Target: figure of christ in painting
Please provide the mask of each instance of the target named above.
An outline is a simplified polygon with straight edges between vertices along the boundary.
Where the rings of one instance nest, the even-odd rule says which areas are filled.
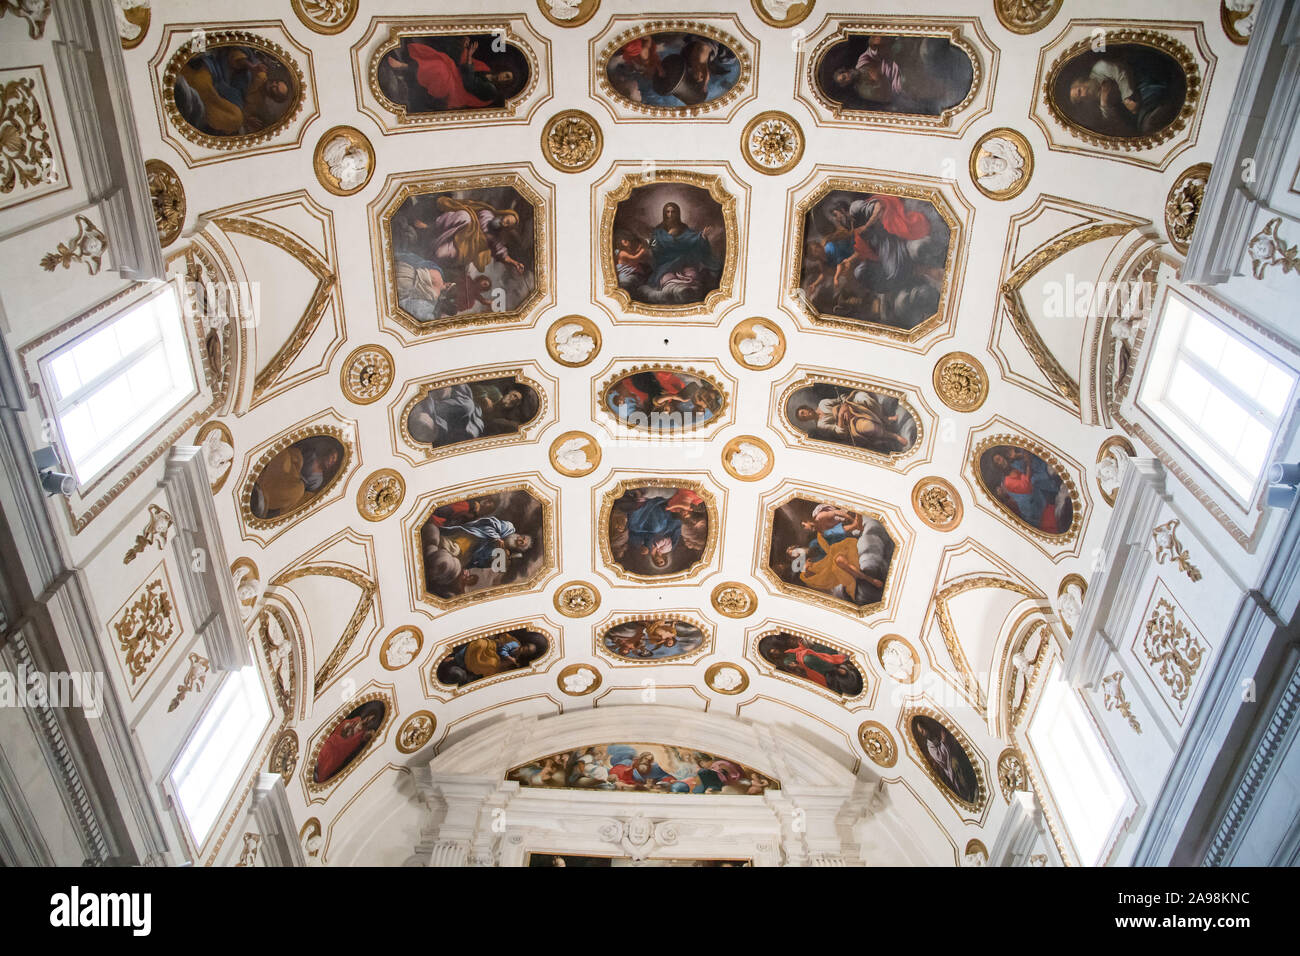
[[[724,228],[716,222],[696,228],[686,221],[679,202],[663,202],[658,223],[651,227],[616,216],[612,254],[619,285],[637,301],[648,304],[685,304],[701,302],[718,287],[724,264],[722,251],[725,247]],[[696,189],[703,197],[701,208],[696,210],[704,219],[709,218],[703,210],[711,206],[715,216],[721,216],[718,204],[701,189]],[[654,190],[656,186],[645,186],[640,189]]]
[[[1010,446],[1002,446],[992,452],[993,471],[999,478],[994,490],[999,500],[1013,513],[1030,526],[1048,534],[1062,534],[1068,530],[1072,519],[1073,505],[1068,488],[1057,475],[1053,474],[1042,459],[1024,450]]]
[[[847,654],[835,651],[822,645],[813,646],[803,637],[783,632],[763,638],[760,642],[760,653],[772,665],[785,672],[805,679],[837,693],[851,696],[860,693],[863,688],[862,676]]]
[[[915,441],[915,421],[904,411],[900,411],[895,400],[891,411],[887,410],[879,395],[865,390],[850,391],[842,390],[837,396],[820,400],[815,408],[809,405],[800,405],[795,411],[796,422],[815,434],[819,431],[825,433],[827,438],[854,447],[864,447],[886,453],[907,450]]]
[[[318,754],[313,776],[316,783],[326,782],[341,770],[368,744],[383,722],[384,708],[381,703],[363,704],[336,727],[322,744]]]
[[[283,65],[271,55],[250,47],[234,45],[219,45],[193,56],[178,72],[173,89],[176,105],[187,122],[200,132],[221,138],[256,133],[277,122],[287,111],[293,98],[293,86]]]
[[[643,573],[656,574],[668,573],[675,555],[693,557],[704,550],[708,532],[708,517],[703,498],[688,489],[676,489],[671,496],[648,495],[641,488],[626,493],[611,513],[611,541],[616,559],[621,561],[630,552],[649,565]]]
[[[428,42],[410,39],[389,54],[384,63],[392,79],[388,84],[396,98],[411,109],[411,85],[413,80],[427,97],[426,109],[412,109],[416,112],[435,112],[492,108],[499,106],[520,87],[520,78],[513,69],[505,68],[495,69],[475,56],[479,48],[479,40],[468,36],[449,39],[455,52],[452,56]],[[448,46],[447,40],[438,45]]]

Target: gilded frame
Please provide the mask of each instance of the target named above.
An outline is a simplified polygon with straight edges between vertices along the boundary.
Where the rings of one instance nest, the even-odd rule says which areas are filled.
[[[789,376],[773,385],[770,425],[783,439],[787,447],[807,448],[815,451],[857,459],[906,472],[914,465],[927,461],[929,457],[927,424],[930,418],[923,418],[918,409],[920,400],[897,386],[864,377],[851,377],[835,370],[798,365]],[[863,448],[851,447],[812,437],[790,423],[786,410],[789,401],[796,391],[817,384],[830,384],[854,390],[864,390],[895,398],[916,422],[916,439],[911,447],[897,454],[885,454]]]
[[[351,698],[332,714],[318,732],[307,758],[303,763],[302,780],[307,792],[309,804],[319,802],[326,798],[320,795],[333,790],[345,779],[385,740],[388,731],[397,715],[396,699],[390,690],[375,690]],[[349,761],[343,768],[327,781],[314,782],[314,772],[322,745],[346,715],[362,705],[372,701],[379,701],[385,705],[384,719],[372,737]]]
[[[922,699],[904,705],[900,710],[896,728],[908,754],[945,798],[961,816],[982,816],[989,806],[989,789],[985,758],[957,723],[941,710]],[[938,723],[956,739],[975,772],[977,785],[977,794],[974,802],[967,802],[959,797],[940,779],[921,752],[911,730],[911,719],[916,716],[926,716]]]
[[[758,65],[758,41],[748,33],[735,15],[708,16],[708,20],[732,27],[736,35],[701,20],[677,19],[646,20],[634,15],[613,16],[603,31],[589,43],[592,65],[590,96],[605,106],[616,121],[662,120],[729,121],[739,108],[757,97]],[[651,106],[633,101],[615,91],[609,81],[607,69],[610,60],[624,45],[637,38],[665,32],[690,33],[705,37],[728,48],[735,54],[740,65],[740,74],[732,87],[716,99],[694,106],[668,107]]]
[[[721,313],[720,304],[738,296],[737,275],[740,258],[740,233],[737,214],[738,201],[726,188],[720,176],[686,169],[655,169],[645,172],[625,173],[620,183],[604,193],[597,239],[596,257],[600,263],[604,295],[614,300],[622,312],[667,319]],[[721,206],[726,242],[725,260],[718,287],[707,294],[703,302],[678,305],[658,305],[635,302],[627,291],[620,287],[613,261],[613,224],[620,204],[631,196],[636,189],[659,183],[674,183],[702,188]]]
[[[960,283],[959,264],[964,257],[965,232],[963,223],[952,210],[940,187],[862,178],[833,174],[822,176],[818,170],[813,173],[819,177],[816,186],[794,205],[789,263],[785,293],[796,306],[797,311],[818,327],[867,335],[909,343],[914,343],[950,321]],[[813,309],[802,289],[801,283],[807,219],[812,209],[828,195],[838,190],[890,195],[929,202],[950,230],[949,245],[943,267],[945,280],[935,312],[909,331],[860,319],[821,313]]]
[[[525,475],[504,476],[494,482],[464,484],[422,496],[404,520],[409,523],[405,531],[409,554],[412,594],[418,602],[446,611],[505,595],[539,590],[558,570],[557,554],[560,542],[557,520],[558,502],[554,489],[540,480],[536,472]],[[427,589],[421,539],[421,530],[437,507],[474,497],[485,496],[515,491],[526,491],[542,508],[541,527],[538,534],[542,542],[542,559],[537,569],[524,580],[495,586],[445,599],[433,595]]]
[[[1000,432],[984,436],[973,449],[966,463],[976,485],[993,506],[1003,521],[1020,533],[1053,545],[1069,544],[1078,537],[1082,524],[1085,503],[1073,473],[1061,460],[1057,452],[1037,440],[1018,433]],[[1032,527],[1010,512],[985,483],[980,466],[981,457],[990,447],[1008,445],[1032,452],[1057,472],[1068,489],[1072,502],[1071,525],[1066,531],[1054,534],[1044,532]]]
[[[897,515],[891,516],[879,505],[865,503],[867,499],[858,500],[823,487],[799,482],[787,482],[760,503],[761,526],[756,543],[754,575],[776,592],[796,600],[828,608],[860,620],[883,611],[893,603],[898,591],[897,579],[903,575],[909,546],[909,537],[900,533]],[[786,583],[769,565],[775,514],[777,510],[798,497],[837,505],[878,521],[885,529],[895,546],[879,601],[862,606],[817,591],[811,587]]]
[[[649,360],[617,360],[608,365],[603,372],[593,378],[593,419],[618,436],[642,438],[650,441],[666,437],[651,429],[649,421],[645,427],[628,424],[614,416],[605,400],[609,390],[617,382],[630,375],[640,372],[666,371],[686,373],[702,379],[714,388],[721,397],[721,403],[717,411],[708,421],[668,434],[670,438],[707,437],[713,432],[730,424],[733,417],[733,404],[731,393],[723,382],[724,377],[735,391],[736,381],[725,374],[712,359],[682,359],[682,364]],[[696,363],[713,365],[712,371],[698,367]]]
[[[280,530],[338,498],[353,469],[361,461],[351,423],[333,423],[318,418],[313,422],[301,424],[282,433],[248,457],[244,472],[238,486],[238,508],[242,523],[255,531]],[[273,458],[299,440],[318,436],[335,438],[343,448],[343,459],[336,473],[310,500],[275,518],[266,519],[255,516],[251,509],[251,494],[256,478]]]
[[[394,424],[395,435],[410,453],[405,455],[399,446],[398,453],[416,466],[461,454],[509,445],[536,443],[540,432],[550,424],[551,399],[547,387],[528,373],[536,371],[530,362],[512,365],[464,369],[438,377],[423,379],[407,385],[398,401],[390,406],[396,413]],[[511,376],[534,390],[538,397],[538,413],[513,433],[505,433],[437,447],[416,441],[409,433],[408,418],[413,407],[435,389]]]
[[[425,697],[448,702],[471,692],[515,678],[547,673],[554,664],[565,659],[561,629],[546,618],[526,617],[503,622],[495,625],[463,633],[434,645],[425,663],[419,669]],[[547,652],[526,666],[479,679],[462,686],[445,684],[437,678],[437,669],[442,660],[458,647],[481,638],[494,636],[517,628],[525,628],[539,632],[548,638],[549,644]]]
[[[371,53],[364,73],[368,89],[376,104],[390,114],[399,127],[421,127],[459,125],[474,125],[495,120],[527,121],[527,117],[517,117],[520,106],[527,102],[538,88],[541,75],[541,61],[527,42],[513,30],[510,17],[477,17],[479,18],[435,19],[406,18],[376,21],[371,28],[372,32],[388,25],[388,35]],[[454,35],[486,32],[501,37],[502,42],[517,48],[528,62],[529,80],[525,87],[499,107],[487,109],[454,110],[428,114],[409,114],[405,106],[395,103],[386,96],[379,83],[378,72],[381,59],[397,48],[404,37]]]
[[[776,680],[782,681],[811,692],[851,711],[855,711],[868,706],[875,695],[878,682],[873,672],[865,666],[861,655],[848,645],[832,640],[817,632],[769,619],[758,626],[747,631],[744,647],[744,656],[759,673]],[[847,655],[862,679],[862,691],[850,696],[835,693],[810,681],[780,670],[764,659],[759,650],[759,643],[763,638],[778,633],[786,633],[825,645]]]
[[[461,170],[418,171],[390,177],[383,194],[368,207],[376,224],[372,237],[372,253],[382,266],[376,273],[384,317],[395,321],[405,332],[418,338],[455,334],[493,327],[527,324],[551,292],[551,276],[549,218],[551,210],[546,199],[525,176],[498,166]],[[501,187],[512,188],[533,207],[533,261],[534,288],[527,298],[514,310],[467,313],[422,323],[398,306],[391,219],[408,199],[419,195]]]
[[[611,614],[592,626],[592,649],[594,654],[614,667],[674,666],[696,664],[703,658],[712,654],[715,647],[715,630],[713,625],[692,609],[662,610],[655,608],[650,610]],[[623,624],[651,620],[668,620],[690,624],[698,628],[704,636],[699,648],[687,654],[666,658],[631,659],[620,656],[605,646],[604,637],[610,630]]]
[[[599,495],[600,505],[597,520],[592,529],[596,540],[593,554],[597,559],[596,572],[607,572],[624,581],[661,586],[692,584],[711,571],[719,543],[723,511],[711,488],[702,481],[688,478],[649,473],[633,478],[623,478],[602,492],[593,488],[593,498]],[[709,521],[708,532],[705,547],[699,558],[689,567],[673,574],[657,576],[637,574],[626,570],[615,560],[609,538],[609,521],[615,501],[633,487],[646,487],[688,489],[704,499]]]

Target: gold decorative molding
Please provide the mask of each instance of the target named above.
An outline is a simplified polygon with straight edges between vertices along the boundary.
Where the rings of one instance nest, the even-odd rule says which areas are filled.
[[[962,352],[951,352],[937,361],[931,378],[937,395],[944,404],[956,411],[963,412],[973,412],[982,406],[988,395],[989,378],[983,366],[973,355]]]
[[[421,749],[432,739],[437,725],[436,717],[429,710],[420,710],[410,715],[399,728],[396,737],[395,744],[398,751],[404,754],[411,754]]]
[[[103,258],[109,247],[109,239],[90,219],[82,215],[77,215],[74,220],[78,226],[78,234],[66,242],[60,242],[54,252],[43,255],[39,263],[42,269],[52,272],[59,268],[70,268],[73,262],[85,264],[91,276],[97,275],[101,268]]]
[[[546,335],[546,348],[552,359],[563,366],[574,368],[589,364],[600,351],[601,343],[600,331],[590,319],[577,315],[569,315],[554,322],[548,329]]]
[[[750,0],[754,11],[763,22],[769,26],[777,28],[787,28],[796,26],[808,18],[814,10],[815,0],[794,0],[790,2],[786,0],[780,0],[775,6],[784,6],[785,10],[783,17],[777,17],[767,9],[768,0]]]
[[[148,521],[142,532],[135,537],[134,542],[123,558],[123,564],[129,564],[149,547],[164,549],[169,534],[174,524],[174,519],[167,511],[155,504],[149,504],[148,509]]]
[[[165,564],[160,564],[131,596],[112,621],[109,627],[125,670],[130,694],[133,699],[170,648],[175,645],[182,631],[182,627]]]
[[[885,635],[877,642],[877,658],[886,675],[900,684],[913,684],[920,678],[922,662],[913,646],[899,635]],[[905,651],[910,661],[910,669],[905,674],[900,666],[900,648]]]
[[[786,342],[784,334],[775,322],[757,317],[753,317],[742,321],[734,327],[729,340],[730,351],[734,359],[747,369],[760,370],[772,368],[781,362],[785,352]]]
[[[1137,452],[1130,441],[1122,436],[1111,436],[1102,443],[1098,450],[1096,461],[1097,466],[1095,479],[1098,490],[1107,505],[1113,506],[1117,497],[1120,474],[1117,456],[1133,458]],[[1103,467],[1108,461],[1112,465],[1106,465],[1107,473],[1107,481],[1103,483]],[[1113,475],[1109,474],[1113,464]]]
[[[1239,10],[1230,8],[1226,0],[1220,0],[1220,21],[1225,34],[1232,43],[1243,46],[1248,45],[1254,21],[1254,15],[1257,11],[1257,2],[1249,2],[1245,9]],[[1240,26],[1244,20],[1248,29],[1244,33]]]
[[[400,670],[410,664],[420,655],[424,645],[424,637],[420,628],[410,625],[395,628],[382,642],[379,653],[380,664],[385,670],[392,671]],[[395,657],[395,648],[399,643],[403,645],[402,655],[405,660]],[[413,640],[415,645],[414,650],[410,650],[410,644]]]
[[[1300,273],[1300,252],[1296,245],[1289,245],[1279,232],[1282,222],[1281,217],[1274,217],[1257,233],[1248,240],[1246,251],[1252,262],[1252,275],[1257,280],[1264,280],[1268,268],[1280,265],[1283,275],[1293,272]]]
[[[962,690],[979,714],[984,714],[987,708],[987,700],[959,640],[948,602],[958,595],[974,589],[991,588],[1006,590],[1024,597],[1042,600],[1043,596],[1021,583],[1002,577],[978,574],[959,579],[940,588],[933,597],[933,607],[940,633],[950,657],[956,666],[962,681]]]
[[[318,668],[314,677],[314,694],[318,697],[340,664],[356,637],[362,624],[373,608],[378,589],[375,582],[354,568],[324,564],[299,567],[279,575],[270,581],[270,586],[284,586],[298,579],[315,575],[337,578],[348,582],[361,590],[361,595],[350,618],[345,624],[338,642],[326,659]]]
[[[43,71],[38,68],[37,76],[24,76],[0,82],[0,129],[5,129],[4,148],[0,150],[0,195],[26,191],[56,182],[61,176],[56,169],[55,145],[52,139],[52,124],[48,124],[37,92],[39,79],[41,92],[48,98]],[[0,17],[4,8],[0,4]]]
[[[135,49],[141,45],[146,37],[152,20],[152,12],[150,6],[150,0],[128,0],[128,2],[119,2],[118,5],[121,9],[122,16],[118,24],[118,29],[121,48],[125,50]],[[139,31],[134,36],[129,38],[121,34],[125,26],[131,26]]]
[[[1196,59],[1184,45],[1171,37],[1153,30],[1134,28],[1103,30],[1097,28],[1088,37],[1072,44],[1059,53],[1049,69],[1040,92],[1043,104],[1054,121],[1078,139],[1103,149],[1122,152],[1148,150],[1168,141],[1184,129],[1195,112],[1201,93],[1201,75]],[[1152,134],[1132,137],[1117,137],[1099,134],[1074,122],[1059,109],[1052,96],[1059,74],[1066,64],[1080,54],[1097,50],[1100,43],[1102,48],[1124,44],[1140,45],[1164,53],[1176,62],[1186,76],[1186,95],[1178,116],[1162,129]]]
[[[151,200],[155,224],[160,246],[166,247],[178,238],[183,228],[186,216],[186,199],[183,184],[173,168],[161,160],[151,159],[145,162],[146,181]]]
[[[362,132],[350,126],[340,125],[327,130],[318,141],[313,154],[313,167],[318,181],[330,193],[340,196],[350,196],[364,189],[372,179],[376,168],[376,158],[372,144]],[[359,166],[364,169],[364,176],[349,185],[348,180],[356,180]]]
[[[243,834],[243,844],[238,861],[234,867],[250,867],[255,865],[262,838],[262,834],[247,833]]]
[[[289,617],[277,606],[267,606],[255,625],[255,633],[259,641],[271,679],[269,682],[277,702],[286,714],[292,714],[298,695],[298,669],[295,665],[294,651],[296,630]],[[278,631],[278,642],[275,636]]]
[[[1105,709],[1118,711],[1126,720],[1135,733],[1141,735],[1141,725],[1133,713],[1122,686],[1123,673],[1118,670],[1103,678],[1102,685]]]
[[[572,109],[556,114],[544,126],[541,137],[542,153],[550,165],[561,172],[574,173],[586,170],[596,163],[603,149],[603,136],[600,126],[592,116],[581,110]]]
[[[189,666],[182,676],[175,695],[170,702],[168,708],[168,713],[174,712],[190,693],[196,693],[201,691],[205,684],[206,678],[211,669],[211,662],[194,651],[188,655]]]
[[[217,421],[209,421],[200,428],[193,442],[203,450],[205,465],[208,471],[211,491],[215,495],[224,487],[234,467],[234,441],[229,429],[224,423]],[[209,448],[213,434],[216,435],[216,443],[225,447],[228,459],[224,461],[224,467],[217,480],[211,480],[212,472],[212,459],[209,454]]]
[[[738,481],[753,482],[761,480],[772,472],[775,460],[771,447],[763,440],[751,435],[741,435],[733,438],[724,445],[721,455],[722,466],[727,474]]]
[[[1186,706],[1195,676],[1206,656],[1206,648],[1185,622],[1177,619],[1173,602],[1161,597],[1143,627],[1141,647],[1149,669],[1153,669],[1163,682],[1172,700],[1180,707]]]
[[[375,522],[380,521],[394,513],[402,503],[405,493],[405,481],[400,473],[390,468],[384,468],[373,473],[364,480],[357,492],[357,511],[367,521]]]
[[[561,474],[567,477],[583,477],[592,473],[599,467],[602,456],[600,444],[590,435],[581,431],[569,431],[561,434],[551,444],[548,454],[552,467]]]
[[[590,695],[596,691],[602,684],[602,679],[600,673],[593,665],[582,663],[575,663],[564,668],[557,677],[557,685],[561,692],[569,696],[578,697]]]
[[[297,765],[300,752],[299,738],[294,731],[286,729],[279,734],[272,746],[268,762],[268,772],[279,774],[286,785],[290,782]]]
[[[930,528],[940,531],[953,531],[960,523],[963,516],[963,505],[959,494],[953,485],[945,480],[936,476],[929,476],[918,481],[912,490],[911,499],[915,514]]]
[[[378,345],[366,345],[356,349],[346,358],[340,373],[340,387],[349,401],[362,405],[371,404],[384,396],[393,383],[395,374],[393,358],[386,348]]]
[[[1032,148],[1027,139],[1020,133],[1013,129],[1002,127],[987,132],[977,141],[970,154],[968,169],[971,180],[978,190],[988,198],[999,201],[1010,200],[1022,193],[1028,186],[1034,170],[1034,156]],[[1008,169],[1021,172],[1009,184],[1001,186],[997,185],[1001,180],[997,177]],[[1019,162],[1007,155],[1007,144]]]
[[[593,586],[585,582],[578,581],[566,584],[556,590],[553,600],[554,606],[563,615],[570,618],[579,618],[588,616],[595,612],[600,605],[600,595]]]
[[[715,610],[727,617],[737,619],[751,616],[757,608],[757,597],[754,591],[745,584],[733,581],[720,583],[713,590],[710,597],[711,604]]]
[[[1061,8],[1063,0],[993,0],[994,11],[999,22],[1011,32],[1024,35],[1035,33],[1045,28],[1057,14]]]
[[[1058,586],[1056,603],[1058,611],[1058,617],[1067,637],[1073,637],[1073,625],[1065,613],[1065,601],[1071,587],[1079,589],[1078,607],[1073,609],[1073,614],[1076,620],[1081,610],[1088,588],[1088,581],[1077,573],[1071,573],[1064,576]]]
[[[781,175],[795,168],[801,160],[804,153],[805,137],[797,121],[787,113],[776,111],[766,111],[757,115],[748,122],[742,133],[740,142],[742,155],[753,169],[765,175]]]
[[[1076,409],[1080,407],[1080,393],[1078,384],[1045,343],[1027,312],[1021,293],[1023,286],[1042,269],[1070,251],[1088,243],[1101,239],[1120,236],[1135,228],[1130,223],[1094,223],[1060,237],[1038,248],[1018,265],[1001,286],[1000,294],[1007,308],[1012,326],[1039,368],[1055,390]]]
[[[1211,163],[1202,163],[1193,165],[1179,175],[1171,187],[1164,204],[1164,222],[1166,233],[1172,246],[1182,255],[1186,255],[1204,197],[1211,171]]]
[[[1191,562],[1189,553],[1177,538],[1176,532],[1180,524],[1179,519],[1171,519],[1153,529],[1152,536],[1155,546],[1154,551],[1155,559],[1158,564],[1162,564],[1171,559],[1177,566],[1178,570],[1186,574],[1192,582],[1201,581],[1202,573]]]
[[[291,0],[292,9],[302,24],[315,33],[326,35],[334,35],[342,32],[348,28],[354,20],[360,4],[360,0]]]
[[[897,763],[898,750],[894,738],[884,725],[874,720],[867,720],[860,725],[857,732],[858,742],[864,752],[874,763],[883,768],[893,767]]]
[[[711,690],[717,693],[731,696],[743,693],[749,687],[749,677],[743,668],[737,664],[723,661],[712,664],[706,671],[704,677],[705,684]]]
[[[569,28],[578,27],[588,22],[595,14],[599,8],[600,0],[537,0],[538,9],[548,21],[558,26]]]
[[[1031,789],[1023,758],[1018,750],[1014,747],[1008,747],[1002,751],[997,760],[997,771],[999,786],[1004,800],[1009,804],[1014,793]]]

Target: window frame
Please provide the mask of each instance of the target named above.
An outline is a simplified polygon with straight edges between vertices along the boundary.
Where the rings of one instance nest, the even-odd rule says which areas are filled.
[[[137,448],[202,393],[201,369],[196,366],[193,351],[189,346],[186,325],[186,310],[181,291],[174,282],[167,282],[156,288],[148,288],[145,293],[44,354],[37,360],[41,383],[51,405],[47,410],[58,436],[58,446],[65,465],[73,472],[79,492],[91,488],[125,460]],[[176,324],[172,342],[168,342],[167,330],[161,329],[158,341],[166,351],[179,350],[183,355],[169,355],[169,366],[175,358],[182,358],[189,375],[189,388],[173,400],[165,410],[131,438],[122,449],[85,474],[74,459],[65,435],[63,415],[79,404],[62,395],[54,376],[52,364],[91,338],[168,294],[175,305]],[[94,387],[96,391],[108,386],[113,380],[131,369],[134,365],[124,358],[89,384],[83,384],[73,396]],[[148,347],[140,347],[132,354],[135,358],[148,351]]]

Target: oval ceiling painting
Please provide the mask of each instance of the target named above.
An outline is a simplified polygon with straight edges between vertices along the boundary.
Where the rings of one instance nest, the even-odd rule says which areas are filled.
[[[894,396],[864,388],[857,388],[826,381],[813,381],[791,392],[784,409],[788,423],[812,439],[892,457],[900,456],[915,446],[918,437],[916,420],[909,409]]]
[[[1103,140],[1131,140],[1157,136],[1172,129],[1182,115],[1188,92],[1188,75],[1171,53],[1140,43],[1108,42],[1101,52],[1088,47],[1068,57],[1052,69],[1047,86],[1048,102],[1054,114],[1068,126],[1095,134]]]
[[[259,469],[253,477],[248,505],[253,518],[268,521],[285,518],[306,508],[331,489],[346,465],[347,455],[343,443],[331,435],[312,435],[296,441],[276,454]]]
[[[952,732],[936,720],[924,714],[914,714],[909,721],[909,731],[931,777],[962,804],[976,809],[980,803],[981,790],[979,776],[970,757]]]
[[[735,761],[689,748],[670,745],[639,743],[610,743],[594,745],[549,755],[511,769],[505,777],[526,787],[695,794],[722,793],[740,795],[760,795],[769,790],[780,790],[780,784],[776,779]]]
[[[974,69],[969,54],[945,37],[874,34],[850,36],[828,47],[820,56],[815,71],[815,81],[821,93],[844,111],[940,116],[964,102],[971,92],[974,81]]]
[[[435,669],[436,679],[444,685],[462,687],[482,679],[527,668],[533,662],[546,655],[550,648],[550,639],[546,634],[527,628],[516,629],[477,637],[458,645],[441,658]]]
[[[781,671],[845,697],[855,697],[864,691],[864,683],[862,675],[849,654],[813,639],[783,631],[763,636],[758,643],[758,652],[763,659]]]
[[[803,225],[803,242],[798,263],[798,283],[806,306],[821,316],[911,331],[938,314],[947,281],[947,267],[953,235],[949,224],[930,200],[835,188],[806,210]]]
[[[601,639],[603,646],[616,657],[633,662],[648,662],[688,656],[698,650],[705,642],[705,634],[698,626],[686,621],[666,619],[646,619],[623,622],[608,629]]]
[[[387,712],[385,701],[372,699],[361,704],[347,713],[333,728],[320,744],[316,752],[310,778],[312,784],[326,784],[356,761],[367,749],[384,724]]]
[[[203,51],[174,62],[168,71],[173,101],[180,118],[196,133],[218,140],[234,140],[244,137],[269,135],[287,123],[297,112],[303,96],[298,69],[280,54],[254,44],[256,37],[247,35],[248,43],[215,42]]]
[[[661,434],[687,431],[713,420],[722,409],[724,398],[721,388],[714,382],[700,375],[674,368],[649,368],[621,376],[605,389],[602,398],[605,408],[626,426]]]
[[[412,440],[436,449],[498,435],[517,433],[537,416],[540,408],[539,395],[534,388],[512,376],[486,379],[429,389],[411,405],[405,419],[406,430]]]
[[[625,571],[636,576],[661,577],[687,572],[700,561],[709,544],[711,518],[706,500],[690,487],[649,484],[628,488],[611,504],[608,520],[608,545],[614,561]]]
[[[1072,495],[1073,485],[1059,466],[1046,460],[1037,453],[1017,444],[993,444],[980,451],[976,471],[983,488],[1004,512],[1032,531],[1045,535],[1062,536],[1070,534],[1073,528],[1076,509]]]
[[[883,524],[874,517],[842,506],[795,496],[775,509],[772,518],[768,567],[787,587],[848,604],[856,610],[877,606],[883,599],[895,550],[895,543]]]
[[[694,108],[708,105],[726,97],[742,79],[742,65],[736,51],[718,39],[692,32],[656,32],[641,35],[626,42],[608,57],[604,69],[606,78],[615,95],[631,104],[668,111],[694,112]]]
[[[543,536],[547,519],[545,505],[525,489],[514,489],[464,499],[436,507],[419,530],[426,592],[444,602],[464,596],[477,596],[500,587],[526,583],[545,563]]]
[[[408,115],[497,110],[527,89],[531,75],[529,60],[519,47],[505,41],[498,33],[445,35],[406,35],[381,52],[375,76],[382,95],[394,109]]]

